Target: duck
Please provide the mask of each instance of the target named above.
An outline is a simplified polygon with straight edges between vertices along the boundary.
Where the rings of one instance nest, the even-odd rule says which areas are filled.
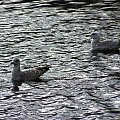
[[[18,58],[14,58],[11,63],[12,66],[13,64],[12,76],[11,81],[13,85],[12,91],[19,91],[19,87],[17,86],[21,86],[23,82],[28,81],[35,81],[39,79],[41,75],[42,75],[46,72],[48,71],[51,66],[50,65],[46,65],[37,67],[27,70],[21,71],[20,64],[20,60]]]
[[[91,34],[91,39],[92,37],[91,44],[91,50],[94,51],[110,51],[119,50],[120,46],[120,41],[118,40],[102,40],[101,42],[101,35],[102,37],[101,33],[100,33],[96,31],[92,33]]]

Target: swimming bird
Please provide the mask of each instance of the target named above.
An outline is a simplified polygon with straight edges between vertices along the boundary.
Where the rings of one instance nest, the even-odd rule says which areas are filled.
[[[101,34],[100,33],[96,31],[97,32],[93,32],[91,35],[92,41],[91,40],[91,45],[92,51],[110,51],[119,50],[120,46],[120,41],[118,40],[107,40],[101,41]]]
[[[29,70],[23,71],[21,71],[20,66],[20,60],[18,58],[14,58],[11,63],[11,64],[15,65],[13,67],[12,74],[12,78],[11,79],[13,86],[12,90],[15,91],[19,91],[18,85],[19,86],[21,86],[23,82],[28,81],[34,81],[38,79],[39,79],[39,77],[45,73],[45,72],[49,70],[50,66],[51,65],[47,65],[39,67],[34,68]]]

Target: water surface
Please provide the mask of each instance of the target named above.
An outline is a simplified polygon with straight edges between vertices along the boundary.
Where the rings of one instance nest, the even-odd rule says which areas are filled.
[[[91,48],[90,43],[90,33],[97,29],[108,39],[120,39],[120,16],[119,3],[100,3],[83,5],[82,7],[68,7],[64,6],[50,7],[40,7],[40,1],[14,4],[1,4],[0,7],[0,59],[0,91],[1,89],[0,98],[0,119],[19,120],[28,120],[32,119],[39,120],[91,120],[95,119],[98,120],[120,120],[120,84],[119,80],[120,64],[120,53],[111,53],[105,54],[101,53],[93,55],[90,51]],[[20,91],[16,93],[11,92],[12,85],[10,80],[11,78],[11,72],[12,66],[10,66],[10,62],[15,56],[21,59],[21,69],[28,69],[39,65],[49,63],[52,67],[47,73],[41,76],[42,82],[37,83],[33,82],[29,83],[25,83],[20,87]]]

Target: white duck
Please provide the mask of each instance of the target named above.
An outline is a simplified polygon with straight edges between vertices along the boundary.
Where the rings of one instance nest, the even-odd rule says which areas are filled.
[[[105,51],[118,50],[120,47],[120,41],[116,40],[107,40],[101,41],[101,34],[98,32],[94,32],[91,34],[92,42],[91,40],[91,45],[92,51]]]

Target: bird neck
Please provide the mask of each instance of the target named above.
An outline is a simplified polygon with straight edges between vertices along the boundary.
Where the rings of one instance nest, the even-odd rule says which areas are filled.
[[[100,42],[100,38],[95,38],[97,39],[93,39],[92,42],[95,43],[99,43]]]
[[[15,72],[19,73],[21,70],[20,69],[20,65],[14,65],[13,72],[13,73],[17,73]]]
[[[91,44],[91,46],[93,49],[97,48],[99,43],[100,43],[100,39],[98,38],[94,39],[92,39]]]

